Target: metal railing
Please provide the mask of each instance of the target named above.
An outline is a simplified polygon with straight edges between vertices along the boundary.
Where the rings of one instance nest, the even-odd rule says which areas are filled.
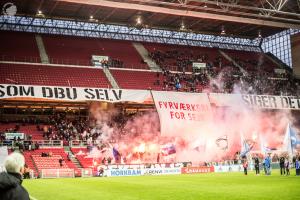
[[[0,142],[0,146],[7,146],[9,148],[14,148],[19,147],[19,144],[23,144],[25,149],[28,144],[28,146],[31,145],[31,148],[35,148],[36,144],[40,145],[39,146],[39,148],[62,148],[63,146],[63,141],[61,140],[30,140],[32,141],[27,140],[17,141],[10,140],[6,140],[2,142]]]
[[[69,59],[55,58],[49,57],[49,64],[65,65],[82,66],[88,66],[93,67],[93,65],[91,61],[76,59]],[[16,56],[4,55],[0,55],[0,61],[12,62],[16,62],[35,63],[41,63],[42,65],[40,57],[24,56]],[[122,69],[141,69],[150,70],[148,66],[146,65],[140,65],[126,64],[126,66],[120,67],[119,68]],[[111,66],[108,67],[116,68],[118,69],[117,67]]]

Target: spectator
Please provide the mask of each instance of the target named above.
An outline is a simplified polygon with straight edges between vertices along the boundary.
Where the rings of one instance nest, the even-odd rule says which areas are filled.
[[[285,161],[285,169],[287,177],[289,174],[290,176],[290,163],[288,157]]]
[[[35,144],[35,148],[33,149],[38,150],[39,148],[39,143],[37,141]]]
[[[300,163],[299,159],[300,159],[299,156],[296,160],[295,165],[296,172],[296,176],[300,176]]]
[[[61,157],[59,160],[60,167],[63,167],[63,159]]]
[[[259,159],[257,154],[254,158],[254,164],[256,175],[259,175],[260,174],[259,165]]]
[[[25,188],[21,185],[22,183],[22,175],[24,172],[24,168],[25,160],[23,156],[21,154],[17,153],[11,153],[6,159],[4,164],[7,172],[2,172],[0,175],[0,199],[3,200],[30,200],[29,195]]]
[[[266,175],[271,175],[271,159],[269,154],[265,159],[265,165],[266,171]]]
[[[248,162],[246,157],[243,162],[244,174],[247,175]]]
[[[24,179],[30,179],[30,169],[25,163],[24,168]]]
[[[67,157],[68,161],[71,161],[71,156],[70,152],[68,152]]]
[[[279,160],[280,168],[280,173],[281,175],[285,175],[285,159],[282,155]]]

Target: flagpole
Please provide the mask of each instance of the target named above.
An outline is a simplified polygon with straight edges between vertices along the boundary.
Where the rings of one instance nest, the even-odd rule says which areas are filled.
[[[158,114],[158,110],[155,103],[154,97],[152,91],[151,87],[150,89],[149,87],[149,91],[151,95],[152,100],[154,104],[155,109],[158,115],[158,116],[161,123],[161,119],[159,114]],[[159,162],[161,160],[160,156],[161,157],[160,155],[161,151],[160,149],[158,154],[159,158]],[[160,127],[160,137],[161,135],[161,125]],[[175,159],[176,161],[176,158]]]
[[[288,124],[289,128],[288,126],[289,130],[289,137],[291,148],[292,158],[294,154],[293,149],[292,141],[291,136],[291,130],[290,123]]]

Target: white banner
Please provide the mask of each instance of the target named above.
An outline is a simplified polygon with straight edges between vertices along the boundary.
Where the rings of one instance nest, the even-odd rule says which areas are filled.
[[[281,68],[275,68],[274,71],[276,74],[286,74],[286,70]]]
[[[197,69],[206,68],[206,63],[202,63],[194,62],[193,63],[192,65],[193,69]]]
[[[2,146],[4,147],[0,147],[0,172],[4,170],[4,162],[6,158],[8,155],[8,151],[7,146]]]
[[[113,177],[118,176],[116,177],[121,176],[140,176],[144,174],[142,173],[144,173],[142,169],[109,169],[111,170],[107,170],[107,176],[111,177],[111,176]]]
[[[9,133],[5,133],[5,138],[8,140],[13,140],[14,138],[18,139],[19,137],[22,141],[23,140],[25,135],[23,134],[25,133],[10,132]]]
[[[100,66],[101,67],[102,66],[102,62],[105,61],[107,61],[108,63],[109,57],[107,56],[102,56],[92,55],[92,62],[94,65],[95,66]]]
[[[179,120],[180,118],[192,121],[202,121],[198,111],[204,112],[202,111],[210,109],[210,104],[217,106],[236,107],[246,106],[251,108],[272,109],[283,109],[300,110],[300,97],[288,96],[255,95],[249,94],[232,94],[212,93],[208,94],[204,93],[189,93],[177,92],[153,91],[153,96],[156,97],[156,107],[161,109],[165,107],[164,111],[170,115],[173,114],[172,119]],[[0,84],[0,99],[11,98],[19,98],[26,99],[30,98],[51,100],[72,101],[102,101],[115,103],[116,102],[125,102],[148,103],[153,101],[149,90],[112,89],[108,88],[71,87],[49,86],[18,85],[12,84]],[[165,102],[161,105],[157,104],[158,101]],[[171,113],[171,110],[181,112],[175,112]]]
[[[201,127],[207,119],[211,118],[211,109],[209,100],[207,94],[203,93],[188,93],[174,92],[152,91],[153,97],[159,116],[161,127],[161,135],[166,136],[178,136],[184,134],[188,134],[192,137],[194,135],[198,135],[201,131]]]
[[[181,167],[177,167],[175,168],[155,168],[143,169],[143,174],[146,175],[168,175],[177,174],[181,174]]]
[[[300,99],[299,97],[287,96],[280,96],[262,95],[240,94],[226,94],[216,93],[213,93],[209,94],[210,103],[214,104],[215,106],[236,107],[246,106],[251,108],[272,109],[285,109],[296,110],[300,109]]]
[[[106,170],[107,176],[113,177],[116,176],[133,176],[152,175],[166,175],[177,174],[181,174],[181,167],[176,167],[172,168],[154,168],[136,169],[112,169]]]
[[[23,85],[1,84],[0,87],[0,99],[7,98],[16,98],[20,97],[25,98],[36,98],[53,100],[72,101],[95,101],[118,102],[127,102],[125,101],[142,103],[151,97],[149,90],[134,90],[118,89],[96,88],[70,87],[48,86],[43,86]]]
[[[241,165],[236,164],[234,165],[218,165],[220,166],[214,165],[214,172],[239,172],[243,171],[243,166]]]

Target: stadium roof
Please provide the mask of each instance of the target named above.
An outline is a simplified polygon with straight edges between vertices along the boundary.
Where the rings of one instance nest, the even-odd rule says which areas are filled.
[[[300,6],[298,0],[214,0],[118,0],[16,0],[12,1],[17,7],[18,10],[17,15],[36,16],[39,10],[42,12],[38,16],[59,19],[67,19],[83,21],[91,21],[102,23],[136,26],[174,30],[183,30],[202,33],[216,34],[220,34],[222,30],[226,31],[226,35],[241,37],[256,38],[260,32],[263,38],[290,28],[295,29],[300,29],[300,14],[299,10]],[[141,21],[141,25],[136,25],[138,17]]]

